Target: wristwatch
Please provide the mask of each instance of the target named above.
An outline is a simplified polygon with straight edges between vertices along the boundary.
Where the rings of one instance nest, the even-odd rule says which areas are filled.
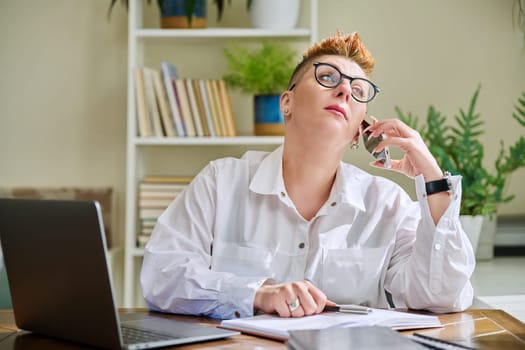
[[[451,183],[450,178],[451,174],[447,171],[445,171],[444,176],[443,178],[438,180],[427,182],[425,184],[426,192],[427,196],[437,193],[450,191],[451,189]]]

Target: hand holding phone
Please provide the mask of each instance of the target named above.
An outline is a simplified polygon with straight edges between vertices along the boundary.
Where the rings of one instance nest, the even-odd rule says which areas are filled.
[[[373,152],[377,145],[386,137],[382,134],[377,137],[371,137],[371,131],[366,130],[369,126],[373,124],[373,119],[366,115],[361,124],[362,130],[362,134],[364,145],[368,152],[371,153],[374,158],[382,163],[386,169],[391,167],[390,153],[388,147],[385,148],[379,152]]]

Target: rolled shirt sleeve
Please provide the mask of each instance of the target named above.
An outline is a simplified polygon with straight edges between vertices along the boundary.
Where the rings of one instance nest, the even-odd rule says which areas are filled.
[[[415,178],[416,191],[421,217],[417,228],[412,250],[406,249],[408,253],[388,270],[386,288],[392,294],[394,303],[398,307],[404,306],[415,309],[426,309],[436,312],[447,312],[464,310],[472,304],[473,294],[470,278],[475,266],[475,260],[472,246],[459,221],[459,215],[461,200],[461,176],[452,176],[451,203],[437,224],[432,219],[426,195],[424,179],[421,175]]]

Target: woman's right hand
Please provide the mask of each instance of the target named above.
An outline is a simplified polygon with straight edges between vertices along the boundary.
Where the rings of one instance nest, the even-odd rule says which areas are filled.
[[[254,310],[266,313],[276,313],[281,317],[299,317],[321,313],[325,306],[333,306],[335,304],[327,300],[326,295],[309,281],[297,281],[281,284],[276,284],[272,279],[267,281],[257,290],[254,301]],[[298,299],[298,307],[292,308]]]

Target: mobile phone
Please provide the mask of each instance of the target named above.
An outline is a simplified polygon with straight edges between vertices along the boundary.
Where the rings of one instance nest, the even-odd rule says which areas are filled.
[[[373,152],[375,147],[386,137],[382,134],[377,137],[371,137],[371,131],[365,129],[374,123],[371,118],[366,115],[361,124],[363,141],[365,147],[369,153],[371,153],[374,158],[379,161],[383,164],[386,169],[391,167],[390,153],[388,147],[379,152]]]

